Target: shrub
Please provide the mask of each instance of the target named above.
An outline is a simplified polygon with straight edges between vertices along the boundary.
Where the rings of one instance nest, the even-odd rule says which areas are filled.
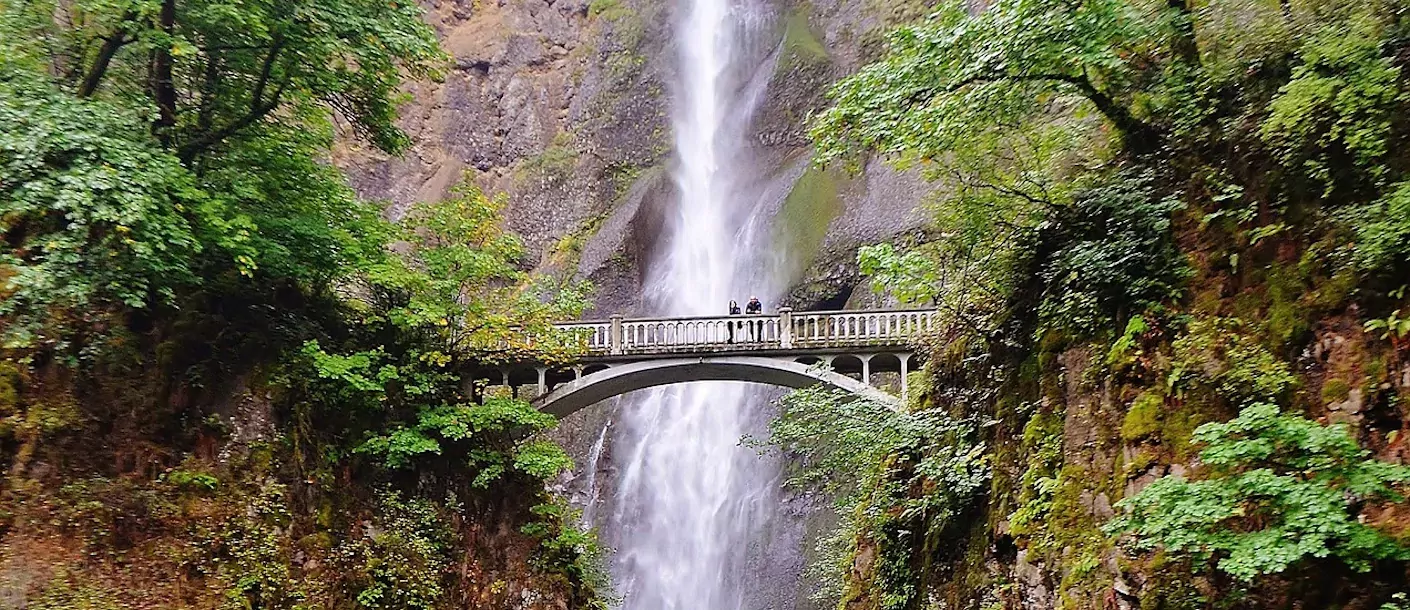
[[[1292,79],[1282,86],[1269,106],[1270,112],[1261,129],[1262,138],[1274,147],[1283,162],[1292,169],[1309,177],[1329,194],[1340,182],[1352,187],[1357,182],[1374,182],[1383,176],[1385,168],[1382,164],[1390,149],[1392,119],[1401,106],[1403,95],[1398,84],[1399,70],[1392,58],[1383,56],[1380,42],[1381,34],[1372,18],[1326,24],[1297,51],[1301,61],[1293,70]]]
[[[1244,325],[1236,318],[1198,319],[1190,323],[1188,331],[1173,342],[1174,356],[1169,382],[1177,391],[1199,386],[1229,400],[1234,404],[1274,401],[1293,388],[1297,381],[1289,366],[1252,337],[1243,332]]]
[[[1280,413],[1275,404],[1259,403],[1246,408],[1231,422],[1205,424],[1195,431],[1195,440],[1205,446],[1200,453],[1201,475],[1196,481],[1168,475],[1117,505],[1124,513],[1105,526],[1109,534],[1130,533],[1136,549],[1163,548],[1167,553],[1194,558],[1198,565],[1214,560],[1216,568],[1245,582],[1264,574],[1278,573],[1308,558],[1336,557],[1357,571],[1368,571],[1374,561],[1384,559],[1410,560],[1410,548],[1357,519],[1358,506],[1368,502],[1405,500],[1396,485],[1410,481],[1410,467],[1374,460],[1356,442],[1344,426],[1323,426],[1299,416]]]
[[[803,465],[787,482],[793,486],[822,489],[835,498],[842,525],[820,543],[820,553],[809,571],[828,582],[841,585],[852,566],[850,557],[860,536],[876,542],[878,555],[873,583],[885,609],[905,608],[918,595],[911,564],[918,550],[953,550],[940,540],[962,521],[960,517],[987,487],[992,470],[983,444],[976,441],[978,421],[954,418],[937,409],[901,414],[886,406],[836,391],[815,388],[795,391],[784,398],[781,416],[771,424],[768,443],[751,440],[754,445],[768,445],[803,457]],[[824,587],[815,597],[825,598],[841,592]]]
[[[1380,199],[1352,210],[1345,215],[1345,221],[1354,228],[1356,236],[1356,260],[1360,268],[1374,273],[1381,273],[1391,277],[1405,277],[1405,272],[1410,271],[1410,182],[1401,182]]]
[[[1190,271],[1171,234],[1171,215],[1183,206],[1177,199],[1157,195],[1151,174],[1120,174],[1104,184],[1076,193],[1072,207],[1056,212],[1058,252],[1042,271],[1047,290],[1039,313],[1049,325],[1087,333],[1112,325],[1111,321],[1140,312],[1156,304],[1178,296]]]

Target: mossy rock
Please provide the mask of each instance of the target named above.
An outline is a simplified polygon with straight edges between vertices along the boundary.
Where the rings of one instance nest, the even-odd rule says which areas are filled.
[[[836,179],[831,171],[810,166],[796,181],[775,219],[772,233],[775,243],[779,244],[781,251],[794,253],[793,268],[789,270],[790,276],[796,278],[809,267],[821,249],[832,221],[842,212],[843,206]]]
[[[806,14],[795,9],[785,18],[782,44],[783,54],[778,67],[779,72],[786,72],[794,68],[827,65],[830,61],[830,56],[825,46],[812,30]]]
[[[1321,397],[1324,402],[1328,404],[1341,402],[1347,399],[1350,395],[1351,385],[1345,380],[1338,378],[1332,378],[1324,382],[1321,389]]]
[[[22,376],[21,371],[17,365],[12,362],[0,361],[0,416],[11,414],[18,408]]]
[[[1164,397],[1155,392],[1148,391],[1141,394],[1133,401],[1124,418],[1121,429],[1121,438],[1128,442],[1135,442],[1158,436],[1162,426],[1162,414],[1164,410]]]

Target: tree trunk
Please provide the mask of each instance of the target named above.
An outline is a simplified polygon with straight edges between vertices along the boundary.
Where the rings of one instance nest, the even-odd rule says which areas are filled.
[[[159,111],[159,116],[152,130],[164,144],[170,144],[176,122],[177,95],[173,80],[173,60],[171,52],[176,14],[176,0],[163,0],[159,18],[159,24],[167,39],[166,43],[153,51],[150,80],[151,95]]]

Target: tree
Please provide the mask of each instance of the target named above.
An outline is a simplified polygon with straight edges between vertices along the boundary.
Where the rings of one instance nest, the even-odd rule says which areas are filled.
[[[432,333],[450,351],[486,362],[528,357],[551,360],[571,358],[580,346],[573,335],[555,332],[552,323],[578,316],[587,306],[587,283],[569,281],[555,284],[546,276],[532,276],[520,269],[524,253],[520,238],[503,230],[500,213],[505,199],[488,197],[467,181],[454,189],[452,197],[439,203],[415,205],[401,222],[397,236],[406,250],[405,255],[381,258],[359,279],[391,323],[403,331]]]
[[[1169,11],[1153,10],[1119,0],[1083,0],[1075,3],[1055,0],[1017,0],[994,3],[977,15],[970,15],[962,4],[950,2],[921,24],[903,26],[890,33],[887,56],[838,83],[830,93],[835,105],[816,118],[811,132],[824,160],[868,150],[909,158],[940,161],[967,140],[999,128],[1013,129],[1039,115],[1077,100],[1096,110],[1134,151],[1152,152],[1163,144],[1162,130],[1133,111],[1132,86],[1147,62],[1167,60],[1170,53],[1159,44],[1162,25],[1170,25]]]
[[[6,127],[0,138],[0,230],[6,342],[12,346],[80,346],[122,323],[107,318],[130,311],[169,305],[198,311],[221,291],[272,298],[280,290],[319,294],[361,260],[379,257],[382,246],[377,207],[358,200],[339,171],[325,163],[338,121],[385,152],[400,151],[406,139],[393,123],[401,76],[432,76],[442,54],[414,3],[328,0],[238,2],[194,0],[136,0],[60,2],[20,0],[0,3],[0,108]]]
[[[225,145],[260,124],[277,123],[296,126],[310,115],[332,109],[370,143],[391,153],[406,145],[406,137],[395,127],[396,87],[403,75],[430,76],[442,55],[433,34],[421,21],[416,3],[367,0],[265,0],[233,3],[223,0],[134,0],[59,2],[21,0],[5,4],[6,32],[25,35],[10,37],[1,47],[11,66],[22,65],[56,75],[55,81],[77,97],[121,100],[154,109],[150,129],[162,144],[188,163]]]

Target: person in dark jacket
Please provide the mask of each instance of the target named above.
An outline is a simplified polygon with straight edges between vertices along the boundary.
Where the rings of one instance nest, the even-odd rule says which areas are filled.
[[[737,323],[733,319],[727,322],[728,339],[728,343],[733,343],[734,341],[735,327]],[[741,310],[736,301],[732,300],[729,303],[728,313],[732,316],[741,315]]]
[[[745,311],[746,315],[758,315],[762,314],[762,305],[757,297],[752,296],[745,307]],[[762,322],[754,321],[748,321],[750,341],[759,341],[762,328]]]

